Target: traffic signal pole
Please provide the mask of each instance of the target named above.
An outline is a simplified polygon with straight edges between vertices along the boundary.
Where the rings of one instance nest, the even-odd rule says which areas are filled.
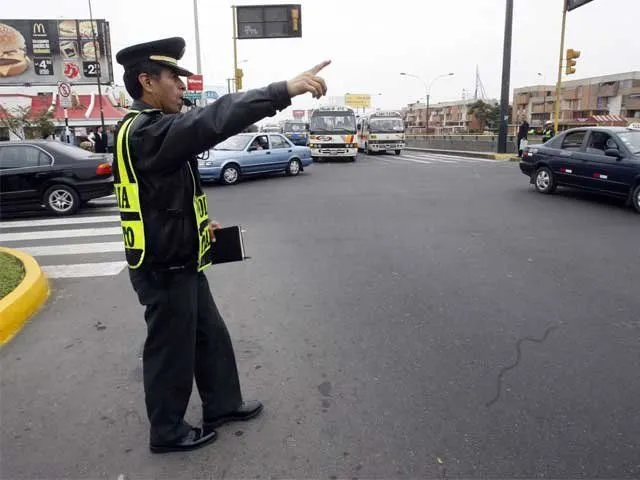
[[[567,7],[567,0],[563,0],[562,3],[563,10],[562,15],[562,22],[560,46],[558,73],[554,109],[554,131],[556,135],[558,133],[560,110],[560,97],[561,93],[562,71],[563,57],[566,25]]]
[[[235,91],[239,91],[238,84],[238,67],[237,44],[237,39],[238,35],[237,28],[237,10],[235,4],[232,8],[233,16],[232,14],[233,22],[233,48],[234,74],[233,79],[234,77],[234,85]]]

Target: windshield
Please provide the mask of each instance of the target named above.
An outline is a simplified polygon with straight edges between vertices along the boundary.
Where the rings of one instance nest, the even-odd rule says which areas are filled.
[[[627,132],[619,133],[618,135],[632,153],[636,154],[640,154],[640,131],[629,131]]]
[[[355,133],[355,115],[351,112],[323,112],[321,113],[313,114],[310,121],[310,132],[323,132],[325,133],[340,132]]]
[[[245,135],[239,135],[231,137],[215,146],[214,150],[239,151],[244,150],[247,145],[249,141],[253,137]]]
[[[304,132],[305,130],[305,124],[303,123],[285,123],[284,126],[284,132]]]
[[[404,129],[403,125],[403,121],[399,118],[372,118],[369,122],[370,132],[402,132]]]

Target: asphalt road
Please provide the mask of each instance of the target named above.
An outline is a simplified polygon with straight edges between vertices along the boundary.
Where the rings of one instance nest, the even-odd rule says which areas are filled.
[[[224,426],[216,443],[193,453],[156,456],[149,453],[139,354],[144,337],[142,314],[124,271],[112,277],[54,279],[51,302],[2,352],[1,478],[283,478],[478,478],[482,477],[633,478],[640,477],[640,299],[639,295],[640,217],[619,202],[562,190],[552,197],[535,193],[515,164],[464,159],[444,163],[434,156],[412,153],[405,156],[361,156],[356,163],[315,164],[297,178],[278,177],[248,181],[233,187],[208,186],[209,210],[223,224],[242,223],[252,260],[208,269],[214,295],[234,337],[245,396],[265,401],[266,413],[251,423]],[[198,397],[194,392],[187,419],[199,422]]]

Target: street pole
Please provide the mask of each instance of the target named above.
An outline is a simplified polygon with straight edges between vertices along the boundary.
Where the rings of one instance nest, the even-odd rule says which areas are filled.
[[[104,52],[99,52],[96,37],[92,13],[92,7],[91,0],[88,0],[90,17],[90,22],[91,26],[93,43],[97,72],[97,82],[99,101],[99,105],[101,125],[102,131],[105,135],[105,127],[103,109],[102,95],[101,88],[101,65],[99,59],[99,53],[106,53]]]
[[[430,99],[430,95],[427,91],[426,98],[426,130],[425,134],[428,135],[429,133],[429,109]]]
[[[556,95],[554,107],[554,131],[556,135],[558,133],[560,110],[560,100],[562,76],[562,66],[563,58],[567,11],[567,0],[563,0],[562,5],[563,5],[562,22],[560,46],[558,73],[556,88]]]
[[[193,0],[194,21],[195,31],[196,60],[197,64],[197,74],[202,74],[201,60],[200,39],[199,30],[198,7],[198,0]]]
[[[505,27],[503,53],[502,78],[501,100],[500,109],[500,119],[498,141],[498,153],[506,153],[507,147],[508,121],[509,94],[510,82],[511,52],[513,12],[513,0],[506,0]]]
[[[234,70],[233,74],[235,91],[237,91],[237,80],[238,67],[237,44],[237,10],[235,5],[232,6],[233,16],[232,14],[233,20],[233,52]]]

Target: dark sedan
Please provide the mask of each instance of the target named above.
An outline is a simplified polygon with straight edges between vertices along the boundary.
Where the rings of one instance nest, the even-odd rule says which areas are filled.
[[[71,145],[56,141],[39,140],[35,141],[0,142],[0,207],[3,212],[15,212],[43,206],[57,215],[70,215],[77,211],[81,204],[92,199],[111,195],[113,191],[112,160],[110,155],[93,153]]]
[[[558,186],[571,187],[623,198],[640,213],[640,125],[636,124],[629,127],[598,127],[578,128],[565,131],[543,144],[530,146],[525,149],[520,166],[521,171],[528,176],[538,192],[546,194],[553,193]]]

